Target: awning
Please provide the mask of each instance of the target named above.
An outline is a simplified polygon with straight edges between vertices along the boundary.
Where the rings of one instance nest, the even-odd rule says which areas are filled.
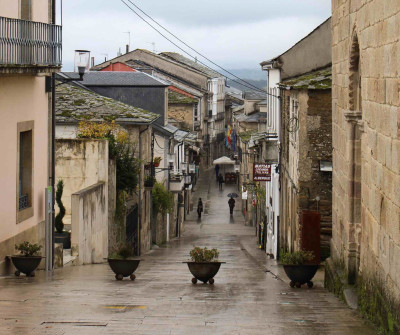
[[[217,165],[234,165],[235,163],[235,161],[225,156],[224,156],[222,157],[221,157],[213,161],[213,164],[215,165],[219,164]]]

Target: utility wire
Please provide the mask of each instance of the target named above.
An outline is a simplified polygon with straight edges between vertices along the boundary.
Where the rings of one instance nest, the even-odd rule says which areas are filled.
[[[181,42],[201,56],[203,57],[223,70],[237,78],[246,84],[241,83],[234,79],[228,77],[230,80],[250,89],[258,91],[271,96],[275,97],[279,99],[280,97],[276,95],[267,92],[238,77],[207,58],[189,46],[184,42],[165,28],[160,24],[149,16],[131,1],[127,0],[128,1],[145,15],[148,17],[163,29],[173,36]],[[196,57],[192,55],[185,50],[174,42],[149,22],[136,11],[131,7],[127,4],[125,0],[120,1],[125,4],[130,10],[146,23],[163,37],[191,58],[196,59]],[[199,63],[208,68],[212,69],[204,63],[198,60]]]
[[[205,59],[225,72],[228,73],[237,79],[253,87],[258,90],[265,92],[265,91],[242,79],[214,62],[206,56],[196,50],[189,45],[169,30],[163,26],[155,20],[138,6],[130,0],[126,0],[130,3],[142,13],[152,21],[164,30],[174,37],[180,42],[193,51]],[[209,68],[208,66],[202,63],[205,66]]]

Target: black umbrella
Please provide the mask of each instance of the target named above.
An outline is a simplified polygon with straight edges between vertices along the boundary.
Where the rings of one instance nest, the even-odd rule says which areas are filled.
[[[230,193],[227,195],[230,199],[231,197],[234,198],[238,198],[238,194],[236,193]]]

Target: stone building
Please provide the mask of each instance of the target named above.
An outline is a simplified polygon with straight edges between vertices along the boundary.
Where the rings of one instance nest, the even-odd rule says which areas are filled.
[[[331,216],[332,160],[332,131],[331,84],[331,66],[327,68],[283,81],[282,108],[281,151],[281,228],[280,244],[282,249],[294,251],[304,247],[302,239],[302,232],[311,237],[310,227],[302,226],[302,216],[305,211],[312,211],[320,214],[320,251],[316,248],[323,261],[329,256],[332,220]],[[310,243],[318,243],[318,235],[316,240]]]
[[[176,122],[176,124],[171,123],[181,129],[184,129],[192,131],[194,130],[199,119],[198,112],[198,100],[192,95],[183,91],[174,89],[170,87],[168,95],[168,117]]]
[[[359,309],[383,328],[387,334],[398,334],[400,330],[400,238],[399,230],[400,220],[400,134],[399,129],[400,35],[400,1],[366,1],[334,0],[333,5],[332,25],[333,53],[332,65],[333,85],[332,89],[333,111],[333,234],[331,249],[331,258],[328,264],[326,276],[326,285],[339,294],[343,294],[343,289],[350,285],[357,283]]]
[[[4,256],[15,254],[15,244],[25,241],[41,244],[43,256],[50,249],[50,245],[45,245],[45,198],[47,186],[52,185],[51,166],[51,107],[51,94],[46,83],[52,74],[59,71],[61,67],[61,26],[55,25],[55,0],[32,1],[14,1],[0,0],[0,48],[1,52],[0,63],[0,122],[0,150],[2,154],[2,163],[0,167],[1,200],[0,205],[0,276],[13,271],[9,261]],[[48,268],[52,265],[48,263]]]
[[[62,178],[65,182],[63,198],[67,216],[72,214],[72,243],[79,238],[74,231],[74,210],[71,195],[97,183],[104,183],[108,193],[104,198],[108,203],[108,229],[110,252],[114,252],[120,246],[117,244],[128,242],[132,244],[136,253],[140,255],[151,248],[152,238],[151,232],[157,228],[151,226],[151,190],[144,188],[145,171],[144,164],[151,161],[151,155],[152,123],[160,116],[149,112],[97,94],[78,84],[71,85],[65,84],[57,86],[56,95],[56,135],[57,139],[56,164],[56,178]],[[128,132],[136,157],[140,159],[141,169],[139,180],[138,192],[126,201],[126,217],[120,222],[116,222],[115,210],[116,206],[116,190],[110,187],[116,187],[115,179],[115,163],[110,161],[108,150],[101,147],[102,143],[93,143],[77,138],[78,123],[85,120],[99,122],[113,120]],[[118,228],[117,224],[122,227]]]
[[[224,133],[223,122],[218,122],[218,129],[214,123],[223,116],[225,107],[224,103],[225,95],[225,77],[215,71],[177,53],[169,52],[165,52],[158,54],[142,49],[137,49],[105,62],[91,68],[97,71],[108,68],[111,64],[119,62],[139,71],[150,73],[154,76],[168,82],[173,86],[195,96],[198,101],[198,105],[197,109],[198,113],[195,123],[196,129],[202,138],[205,154],[200,163],[208,167],[212,162],[212,157],[214,157],[214,149],[218,134]]]

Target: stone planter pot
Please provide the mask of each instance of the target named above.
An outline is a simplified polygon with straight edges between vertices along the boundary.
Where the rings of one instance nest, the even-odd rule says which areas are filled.
[[[63,244],[63,249],[71,249],[71,237],[69,232],[66,232],[58,233],[56,231],[55,236],[55,243],[59,243]]]
[[[307,284],[308,287],[311,288],[313,287],[313,283],[311,280],[315,275],[320,265],[283,265],[284,270],[286,274],[291,281],[289,286],[300,288],[302,284]]]
[[[189,261],[183,263],[187,263],[188,267],[194,278],[192,278],[192,284],[196,284],[198,280],[203,281],[201,282],[205,283],[209,282],[209,284],[213,284],[214,282],[214,277],[218,272],[220,268],[221,264],[226,263],[224,262],[198,262]]]
[[[135,272],[138,267],[141,260],[127,259],[114,259],[108,258],[107,260],[110,267],[115,274],[115,278],[118,280],[123,280],[124,277],[129,277],[133,281],[136,277],[133,273]]]
[[[16,256],[11,256],[11,259],[13,264],[16,268],[15,275],[19,277],[21,273],[23,273],[28,277],[34,277],[34,272],[39,265],[41,261],[44,257],[40,256],[30,256],[14,255]]]

